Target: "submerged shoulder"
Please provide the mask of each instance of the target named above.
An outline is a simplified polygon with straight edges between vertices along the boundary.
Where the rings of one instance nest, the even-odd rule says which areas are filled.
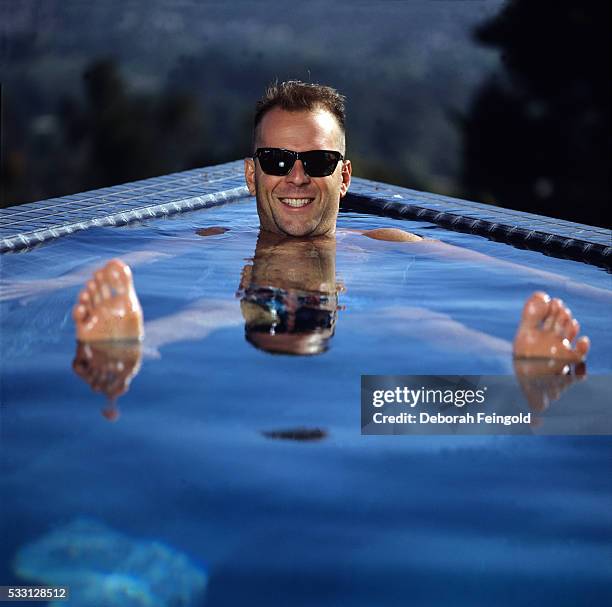
[[[363,232],[363,235],[377,240],[381,240],[399,242],[415,242],[422,241],[423,238],[409,232],[396,228],[376,228],[378,229],[367,230]]]

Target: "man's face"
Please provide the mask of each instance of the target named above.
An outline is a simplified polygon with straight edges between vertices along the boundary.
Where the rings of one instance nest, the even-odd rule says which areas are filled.
[[[340,199],[345,195],[350,183],[351,171],[350,161],[340,161],[331,175],[326,177],[311,177],[306,174],[301,160],[297,160],[287,176],[266,175],[261,169],[259,161],[247,158],[245,162],[245,177],[250,193],[256,196],[260,225],[263,230],[296,237],[327,235],[334,234]],[[282,148],[298,152],[314,150],[335,150],[344,154],[344,138],[336,118],[327,110],[288,112],[275,107],[264,115],[259,127],[258,147]]]

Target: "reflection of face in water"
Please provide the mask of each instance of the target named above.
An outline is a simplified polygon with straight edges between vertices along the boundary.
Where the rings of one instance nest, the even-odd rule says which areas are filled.
[[[245,323],[246,340],[258,348],[273,353],[304,355],[318,354],[327,350],[334,331],[338,306],[338,288],[335,278],[335,239],[326,237],[305,239],[286,238],[262,231],[259,236],[252,266],[247,266],[243,273],[241,288],[241,308]]]

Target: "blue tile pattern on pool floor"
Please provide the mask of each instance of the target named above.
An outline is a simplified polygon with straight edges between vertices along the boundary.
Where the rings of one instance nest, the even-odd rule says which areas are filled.
[[[242,159],[228,163],[186,171],[72,195],[0,209],[0,253],[26,249],[57,237],[95,226],[123,225],[135,221],[223,204],[250,195],[244,183]],[[353,178],[349,194],[341,204],[344,209],[410,219],[422,219],[455,230],[465,231],[529,248],[609,267],[612,256],[612,232],[606,229],[444,196],[357,178]]]

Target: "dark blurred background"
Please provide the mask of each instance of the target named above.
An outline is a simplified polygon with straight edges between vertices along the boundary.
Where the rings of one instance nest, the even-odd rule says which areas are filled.
[[[182,0],[0,0],[0,72],[2,89],[0,206],[7,206],[241,158],[249,152],[252,107],[269,80],[294,78],[333,85],[348,96],[348,152],[358,176],[596,225],[609,226],[610,108],[610,3],[593,1],[513,0],[347,0],[302,2]]]

